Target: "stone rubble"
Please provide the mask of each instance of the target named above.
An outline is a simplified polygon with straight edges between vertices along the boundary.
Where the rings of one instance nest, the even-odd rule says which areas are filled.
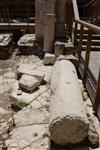
[[[27,91],[25,92],[30,92],[34,90],[41,84],[42,80],[40,80],[37,78],[33,76],[25,75],[26,74],[22,75],[21,79],[19,81],[19,85],[20,89]]]
[[[88,136],[89,144],[92,148],[96,148],[99,147],[100,143],[100,137],[99,139],[100,135],[100,127],[99,122],[97,118],[94,114],[93,107],[92,103],[89,97],[87,92],[86,91],[82,82],[82,80],[79,80],[79,82],[81,89],[84,101],[84,103],[86,107],[86,111],[89,122],[89,127]]]

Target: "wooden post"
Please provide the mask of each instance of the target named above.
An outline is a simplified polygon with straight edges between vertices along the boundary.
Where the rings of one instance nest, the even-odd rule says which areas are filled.
[[[84,27],[85,26],[81,25],[80,33],[79,44],[79,52],[78,56],[79,60],[80,60],[82,48],[83,39]]]
[[[99,108],[100,110],[99,104],[100,106],[100,69],[99,67],[99,72],[97,85],[96,92],[95,100],[94,109],[97,114],[98,110]],[[100,117],[100,116],[99,115],[99,117]]]
[[[90,30],[88,30],[88,35],[87,42],[87,46],[85,59],[84,70],[83,75],[83,79],[84,85],[86,83],[87,73],[89,63],[90,55],[91,48],[92,38],[92,31]]]
[[[77,25],[78,25],[75,21],[75,25],[74,36],[74,48],[76,46],[76,42],[77,34]]]

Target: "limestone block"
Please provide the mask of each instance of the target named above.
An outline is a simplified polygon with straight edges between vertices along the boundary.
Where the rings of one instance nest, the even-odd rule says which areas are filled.
[[[41,68],[37,67],[36,66],[36,65],[31,64],[27,64],[23,63],[19,65],[17,72],[18,78],[19,78],[24,74],[36,77],[37,78],[40,80],[42,80],[44,77],[44,72],[39,69]]]
[[[30,92],[37,88],[41,83],[42,80],[40,78],[40,80],[33,76],[27,75],[23,74],[25,75],[22,75],[21,79],[19,81],[19,87],[23,90],[28,91],[26,92]]]
[[[26,126],[36,124],[44,124],[48,123],[48,117],[49,115],[45,108],[42,108],[42,107],[38,109],[37,108],[33,108],[32,106],[33,105],[29,106],[23,109],[16,114],[15,114],[13,118],[14,118],[16,127]]]
[[[44,65],[51,65],[55,63],[56,59],[55,60],[55,55],[53,54],[45,53],[44,60]]]
[[[10,100],[11,98],[12,103],[21,103],[22,102],[28,104],[32,102],[34,100],[44,92],[48,89],[45,85],[39,86],[39,89],[34,92],[35,93],[30,93],[22,92],[21,96],[20,94],[19,96],[18,91],[19,87],[17,82],[14,86],[14,88],[11,93],[10,96]]]
[[[65,43],[63,42],[58,41],[56,42],[55,43],[55,56],[58,57],[59,55],[63,55],[65,47]]]
[[[28,150],[29,148],[33,150],[49,150],[50,148],[50,142],[48,137],[49,137],[48,125],[46,124],[42,124],[44,125],[35,125],[27,126],[16,128],[10,133],[10,138],[5,141],[5,145],[8,146],[13,147],[11,146],[16,145],[19,147],[16,147],[22,150]]]
[[[50,113],[49,122],[50,128],[51,138],[55,143],[63,145],[68,144],[75,144],[80,142],[84,140],[88,135],[88,121],[87,119],[85,107],[83,101],[78,79],[74,65],[69,61],[67,60],[60,60],[62,61],[57,61],[54,66],[54,69],[52,73],[51,82],[51,89],[52,91],[50,103]]]
[[[68,41],[65,45],[65,54],[68,55],[73,55],[74,53],[74,47],[71,41]]]

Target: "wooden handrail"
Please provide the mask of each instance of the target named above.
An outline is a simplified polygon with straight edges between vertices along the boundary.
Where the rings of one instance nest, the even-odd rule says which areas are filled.
[[[74,18],[78,20],[80,19],[79,15],[78,8],[76,0],[72,0],[72,2],[74,13]]]
[[[85,21],[80,20],[76,19],[75,18],[75,22],[80,24],[84,26],[85,27],[86,27],[91,30],[91,31],[95,33],[100,34],[100,27],[97,26],[92,24]]]

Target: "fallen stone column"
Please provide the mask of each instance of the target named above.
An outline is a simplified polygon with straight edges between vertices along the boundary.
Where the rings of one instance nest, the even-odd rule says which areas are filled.
[[[88,122],[86,114],[85,107],[83,101],[79,84],[78,79],[74,65],[69,61],[67,60],[60,60],[62,61],[57,61],[54,66],[54,69],[52,73],[51,80],[51,89],[52,91],[50,105],[50,113],[49,122],[50,128],[51,138],[55,143],[63,145],[68,144],[75,144],[80,142],[84,140],[88,135]]]

